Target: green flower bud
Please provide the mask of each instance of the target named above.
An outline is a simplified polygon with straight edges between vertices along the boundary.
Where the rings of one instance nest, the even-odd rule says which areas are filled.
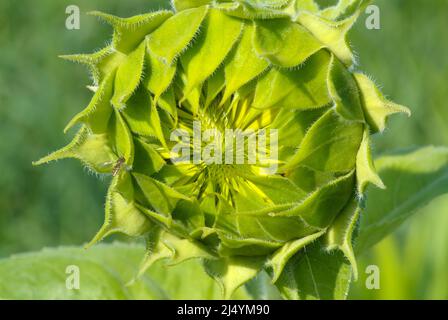
[[[94,54],[63,56],[65,59],[86,64],[92,72],[94,95],[89,105],[69,123],[67,130],[76,124],[83,124],[72,143],[35,163],[40,164],[63,158],[77,158],[95,172],[113,176],[107,196],[105,222],[92,244],[115,232],[147,239],[148,250],[141,269],[142,273],[157,260],[167,259],[172,265],[193,258],[203,259],[206,271],[222,283],[225,297],[229,297],[239,287],[263,269],[268,271],[274,283],[280,278],[287,261],[317,239],[326,250],[342,250],[357,274],[351,241],[359,213],[358,205],[369,182],[384,189],[371,160],[369,135],[384,130],[386,118],[391,114],[410,111],[386,100],[370,79],[362,73],[353,72],[354,56],[346,40],[347,33],[367,3],[361,0],[341,1],[339,5],[321,10],[312,0],[241,0],[237,1],[175,0],[173,11],[160,11],[128,18],[121,18],[97,12],[91,13],[114,26],[112,45]]]

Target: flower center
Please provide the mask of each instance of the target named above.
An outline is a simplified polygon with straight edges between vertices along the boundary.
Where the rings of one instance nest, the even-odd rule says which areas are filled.
[[[178,128],[171,133],[170,141],[174,143],[170,151],[171,161],[177,165],[187,166],[191,177],[188,182],[194,184],[194,191],[199,199],[208,193],[214,193],[230,200],[233,193],[238,192],[242,184],[249,185],[248,176],[255,175],[270,175],[276,173],[278,158],[278,133],[276,129],[268,127],[273,117],[273,112],[254,109],[250,107],[251,99],[243,99],[236,95],[227,102],[220,101],[219,97],[212,102],[194,112],[190,105],[186,104],[180,113]]]

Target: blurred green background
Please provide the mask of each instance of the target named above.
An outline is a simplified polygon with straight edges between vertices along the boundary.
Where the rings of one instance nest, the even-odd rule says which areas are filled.
[[[72,135],[63,135],[62,130],[70,118],[86,106],[91,95],[85,87],[89,82],[86,70],[81,66],[72,65],[57,58],[59,54],[91,52],[104,46],[110,38],[111,28],[84,14],[91,10],[100,10],[122,16],[128,16],[167,6],[167,1],[161,0],[1,0],[0,8],[0,258],[15,253],[62,245],[80,245],[90,240],[103,221],[103,204],[108,180],[82,171],[79,162],[69,160],[45,167],[33,168],[31,162],[69,142]],[[367,15],[363,15],[351,33],[352,46],[359,56],[360,69],[373,76],[391,99],[411,108],[413,115],[411,119],[401,116],[394,117],[387,132],[375,138],[375,153],[380,154],[386,150],[431,144],[448,146],[448,88],[448,42],[441,37],[448,28],[448,0],[376,0],[381,13],[381,30],[369,30],[364,26]],[[442,197],[418,213],[395,233],[360,258],[360,277],[349,296],[353,299],[448,299],[448,197]],[[65,25],[65,7],[77,4],[81,10],[81,30],[66,30]],[[369,265],[378,265],[381,271],[381,290],[367,290],[364,284],[366,278],[365,267]]]

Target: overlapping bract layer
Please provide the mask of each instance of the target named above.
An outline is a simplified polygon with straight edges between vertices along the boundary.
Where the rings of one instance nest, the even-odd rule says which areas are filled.
[[[43,163],[63,158],[77,158],[93,171],[113,175],[106,202],[106,221],[92,243],[99,241],[111,233],[119,232],[131,236],[145,236],[148,241],[148,252],[142,266],[142,272],[155,261],[166,258],[173,264],[192,258],[204,258],[206,271],[222,283],[226,297],[264,268],[269,271],[274,282],[278,280],[287,262],[305,247],[318,239],[325,249],[341,249],[352,264],[356,264],[351,247],[351,238],[359,214],[358,202],[369,182],[384,188],[371,162],[369,134],[384,130],[386,118],[391,114],[408,110],[386,100],[368,77],[348,70],[353,63],[353,55],[346,41],[346,35],[366,1],[349,0],[322,10],[311,0],[244,0],[238,1],[174,0],[174,11],[160,11],[124,19],[97,12],[91,13],[114,26],[112,45],[94,54],[63,56],[69,60],[86,64],[92,72],[95,92],[90,104],[70,122],[67,129],[78,123],[82,126],[72,143],[38,162]],[[194,121],[220,129],[278,130],[278,170],[276,174],[263,174],[259,164],[209,165],[202,163],[174,163],[169,155],[174,142],[170,140],[170,133],[179,128],[192,133]]]

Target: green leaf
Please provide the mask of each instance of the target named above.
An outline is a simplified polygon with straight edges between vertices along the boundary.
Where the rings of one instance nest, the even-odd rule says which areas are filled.
[[[228,62],[225,66],[225,83],[226,87],[222,100],[224,103],[233,93],[266,70],[269,65],[268,62],[258,57],[255,52],[253,46],[254,27],[253,24],[247,24],[244,28],[241,39],[235,49],[229,57]]]
[[[158,106],[162,109],[166,111],[170,115],[171,115],[174,121],[174,126],[177,126],[178,120],[178,112],[173,87],[170,87],[165,93],[161,95],[157,102]]]
[[[213,254],[202,245],[197,242],[190,239],[182,239],[172,235],[156,226],[147,234],[147,247],[145,256],[140,266],[139,273],[136,279],[140,277],[152,266],[159,261],[163,260],[164,265],[169,266],[177,265],[192,259],[216,259],[216,256]]]
[[[52,153],[49,155],[33,163],[36,166],[63,159],[72,158],[79,160],[90,169],[99,173],[110,173],[112,170],[114,165],[118,158],[117,154],[112,149],[110,140],[106,134],[92,134],[86,126],[83,126],[76,135],[72,142],[65,147]]]
[[[163,261],[172,257],[174,253],[170,247],[165,245],[162,240],[166,233],[163,229],[156,225],[155,224],[145,237],[146,243],[146,250],[145,255],[142,260],[140,264],[139,271],[135,278],[131,281],[135,281],[141,278],[147,271],[151,267],[156,263],[160,261]]]
[[[302,11],[308,11],[313,13],[317,13],[319,10],[319,5],[313,0],[294,0],[293,3],[294,17]]]
[[[375,168],[371,153],[370,136],[368,130],[365,130],[362,142],[357,155],[356,162],[357,189],[358,197],[363,197],[365,191],[369,183],[376,185],[379,189],[384,189],[386,188],[380,177],[378,175]]]
[[[88,250],[74,247],[63,247],[55,249],[46,249],[40,252],[23,254],[0,260],[0,299],[7,299],[51,300],[58,299],[78,300],[141,299],[145,300],[158,299],[222,299],[220,286],[204,272],[201,264],[194,260],[187,261],[179,265],[168,267],[161,263],[157,263],[150,267],[148,271],[129,285],[129,281],[137,274],[139,262],[145,251],[144,246],[115,243],[107,245],[98,245]],[[72,273],[66,273],[68,266],[75,266],[79,268],[80,290],[68,290],[65,283]],[[243,287],[233,295],[232,299],[250,299]]]
[[[346,37],[348,32],[356,21],[358,14],[352,16],[340,22],[336,22],[324,19],[307,11],[303,11],[297,18],[297,21],[312,33],[316,38],[318,40],[335,54],[344,64],[349,66],[353,63],[354,57]]]
[[[289,19],[276,19],[274,20],[258,20],[255,24],[256,27],[255,32],[254,43],[255,49],[259,56],[266,59],[271,63],[280,67],[289,68],[297,66],[301,64],[305,61],[312,55],[321,49],[324,46],[302,26],[293,22]]]
[[[283,245],[291,240],[301,238],[319,231],[321,229],[307,225],[305,221],[298,216],[275,216],[275,213],[269,214],[275,209],[267,207],[255,212],[224,214],[218,215],[215,226],[222,244],[221,254],[227,254],[249,256],[256,256],[270,254]]]
[[[86,65],[89,69],[92,75],[94,81],[94,85],[97,86],[102,83],[105,78],[116,70],[116,69],[123,61],[126,57],[126,55],[113,49],[112,46],[107,46],[107,47],[96,52],[92,54],[86,54],[64,55],[58,56],[65,60]]]
[[[284,245],[273,254],[267,262],[267,266],[272,269],[272,283],[275,283],[279,278],[289,260],[298,252],[311,243],[323,235],[326,231],[321,231],[303,238],[289,242]]]
[[[386,127],[386,122],[388,117],[393,114],[400,113],[404,113],[409,116],[412,114],[408,108],[401,106],[387,100],[376,86],[375,83],[364,74],[356,73],[355,76],[357,82],[361,93],[362,104],[367,121],[373,132],[383,132]]]
[[[435,198],[448,192],[448,149],[443,147],[436,147],[430,146],[409,152],[383,156],[377,159],[375,163],[380,176],[387,188],[386,192],[376,189],[369,190],[367,199],[366,208],[362,215],[355,251],[361,253],[382,239],[393,231],[415,212]]]
[[[222,242],[222,253],[230,253],[251,256],[271,253],[288,242],[319,232],[328,227],[350,199],[354,185],[354,174],[350,173],[335,180],[312,193],[303,200],[299,198],[297,203],[274,206],[266,206],[256,210],[239,212],[221,213],[216,219],[215,227]]]
[[[276,216],[289,216],[287,217],[300,216],[305,222],[308,227],[312,226],[313,227],[320,230],[328,227],[342,210],[350,199],[354,185],[354,175],[352,171],[348,174],[340,177],[331,181],[311,194],[296,206],[284,212],[277,213]]]
[[[337,21],[345,18],[355,14],[357,10],[364,11],[364,9],[368,4],[372,2],[371,0],[339,0],[337,4],[333,6],[326,8],[319,13],[324,18]]]
[[[134,237],[141,236],[150,230],[152,223],[136,206],[134,200],[134,189],[130,174],[125,171],[120,171],[120,173],[114,177],[109,188],[106,199],[105,216],[105,220],[104,224],[100,230],[89,244],[88,247],[89,247],[110,235],[116,233],[120,233]]]
[[[206,82],[206,99],[204,107],[203,105],[203,110],[206,110],[215,100],[222,91],[226,85],[226,81],[223,67],[220,67]],[[224,98],[221,103],[225,102]]]
[[[152,125],[150,120],[151,114],[151,99],[150,95],[145,88],[139,87],[137,90],[127,102],[126,107],[121,110],[122,117],[123,117],[131,132],[138,135],[147,137],[151,136],[155,136],[155,131]]]
[[[160,142],[165,149],[168,149],[163,129],[162,127],[163,123],[161,120],[158,109],[156,103],[157,102],[152,99],[150,99],[150,107],[151,109],[150,116],[149,120],[151,125],[154,130],[154,135]]]
[[[330,64],[331,65],[328,80],[328,86],[330,94],[335,105],[335,109],[340,115],[349,120],[364,122],[364,116],[361,105],[360,96],[356,81],[353,76],[339,60],[333,55]]]
[[[201,85],[191,88],[188,87],[187,80],[185,73],[184,73],[177,77],[175,79],[176,88],[175,93],[179,102],[176,104],[184,107],[194,115],[196,115],[201,107],[201,103],[202,93],[203,89]],[[213,81],[214,75],[211,75],[208,81]],[[221,68],[215,69],[215,76],[217,72],[218,73]],[[185,113],[182,114],[185,115]]]
[[[202,31],[195,42],[195,46],[189,49],[181,58],[182,65],[186,76],[186,87],[184,91],[184,98],[187,98],[191,91],[198,87],[210,76],[216,71],[230,51],[239,37],[243,26],[242,22],[230,17],[215,9],[210,9],[206,19],[205,19]],[[221,30],[226,30],[225,34]]]
[[[116,108],[121,109],[127,101],[135,91],[140,83],[142,76],[144,67],[145,49],[145,42],[143,42],[139,47],[129,54],[122,64],[118,67],[117,72],[115,77],[114,92],[111,102]]]
[[[169,267],[170,266],[179,264],[191,259],[216,259],[217,257],[208,250],[202,245],[195,241],[188,239],[180,239],[173,236],[169,236],[164,238],[164,244],[169,247],[174,254],[168,262]]]
[[[251,20],[258,19],[267,19],[284,18],[288,18],[289,16],[288,12],[285,11],[262,6],[254,6],[247,2],[226,2],[215,4],[213,7],[224,12],[228,15],[243,19]]]
[[[349,265],[345,263],[345,258],[341,252],[337,252],[329,253],[324,250],[319,242],[315,242],[305,248],[294,256],[288,263],[279,279],[275,284],[285,298],[297,300],[313,300],[317,299],[324,300],[342,300],[346,298],[349,288],[351,277],[351,270]]]
[[[201,209],[199,201],[197,199],[187,200],[181,199],[178,204],[175,211],[173,213],[173,217],[179,225],[188,232],[189,236],[196,238],[200,237],[205,227],[205,219],[203,211]]]
[[[181,12],[181,11],[193,8],[195,8],[209,4],[213,1],[211,0],[171,0],[172,4],[174,8],[177,12]]]
[[[336,178],[338,175],[334,173],[330,172],[322,172],[318,171],[305,167],[298,167],[287,174],[287,177],[300,188],[305,191],[310,193],[315,191],[324,186]]]
[[[208,11],[207,5],[202,7],[185,10],[173,16],[165,21],[158,29],[148,36],[148,47],[149,51],[166,64],[172,65],[176,58],[186,49],[197,34],[202,23]],[[182,33],[178,31],[182,29]]]
[[[41,252],[15,255],[10,258],[0,260],[0,299],[15,299],[48,300],[61,299],[78,300],[103,299],[107,300],[112,299],[122,300],[129,299],[167,299],[165,292],[153,280],[146,276],[132,286],[127,287],[126,284],[136,271],[136,267],[140,258],[144,251],[142,247],[116,244],[114,245],[100,245],[88,251],[73,247],[64,247],[56,249],[45,249]],[[79,290],[69,290],[66,285],[66,281],[70,284],[70,273],[65,272],[70,265],[79,268]]]
[[[128,167],[132,167],[134,159],[134,148],[132,135],[129,129],[120,112],[114,109],[114,115],[111,122],[109,130],[109,135],[111,142],[116,154],[121,158],[124,159],[125,163]]]
[[[320,52],[312,56],[300,69],[296,70],[280,69],[274,68],[262,76],[257,82],[253,107],[259,109],[265,109],[279,107],[298,109],[302,110],[323,107],[331,102],[326,84],[330,56],[328,52],[324,51]]]
[[[278,132],[279,160],[286,163],[295,153],[311,125],[323,115],[327,109],[323,108],[302,111],[298,110],[291,110],[283,108],[279,110],[279,111],[276,117],[270,125],[271,128],[276,128]]]
[[[163,62],[152,54],[148,52],[146,54],[146,61],[148,72],[143,81],[145,86],[150,92],[154,94],[156,102],[160,96],[165,92],[172,83],[176,74],[176,65],[169,65]]]
[[[358,276],[358,269],[352,242],[353,234],[357,225],[361,210],[358,206],[358,201],[356,198],[352,198],[351,200],[341,213],[335,219],[325,235],[325,240],[326,250],[331,251],[338,249],[343,252],[345,256],[350,263],[353,271],[354,279],[357,280]]]
[[[149,176],[153,175],[154,173],[159,172],[165,164],[165,161],[153,145],[149,144],[138,138],[134,138],[135,154],[135,158],[133,166],[133,171],[139,173]]]
[[[114,30],[112,45],[115,49],[125,54],[127,54],[135,50],[137,46],[139,46],[146,36],[161,25],[161,24],[174,14],[170,11],[164,10],[157,11],[157,12],[139,15],[127,18],[122,18],[96,11],[90,12],[89,14],[100,18],[112,26]]]
[[[229,299],[237,289],[256,276],[263,266],[264,262],[264,259],[259,257],[231,257],[227,258],[223,258],[218,260],[205,260],[204,265],[206,272],[218,282],[221,286],[224,299]]]
[[[309,129],[302,142],[297,153],[282,167],[278,170],[285,172],[302,165],[319,171],[342,172],[346,172],[351,170],[355,167],[356,157],[363,135],[363,125],[360,123],[346,121],[333,110],[329,110]]]
[[[248,293],[255,300],[281,300],[282,298],[277,288],[271,283],[271,279],[269,275],[264,271],[260,271],[255,278],[246,283],[245,287]]]
[[[103,80],[86,109],[85,109],[74,117],[69,123],[64,130],[65,133],[76,124],[81,123],[87,124],[91,131],[98,134],[106,132],[109,120],[113,112],[113,109],[110,101],[113,91],[114,73],[112,73]]]
[[[281,8],[287,5],[292,1],[290,0],[244,0],[244,1],[253,6],[258,7],[277,8]]]
[[[264,196],[262,197],[267,197],[271,203],[277,205],[298,202],[306,196],[306,193],[295,185],[288,179],[280,176],[275,175],[269,176],[265,176],[247,175],[246,179],[254,184],[252,192],[256,191]]]
[[[170,187],[150,177],[141,174],[135,173],[133,175],[136,181],[144,195],[146,200],[151,206],[155,210],[159,213],[165,216],[170,216],[179,200],[183,199],[189,201],[190,199],[182,194],[176,191]]]

